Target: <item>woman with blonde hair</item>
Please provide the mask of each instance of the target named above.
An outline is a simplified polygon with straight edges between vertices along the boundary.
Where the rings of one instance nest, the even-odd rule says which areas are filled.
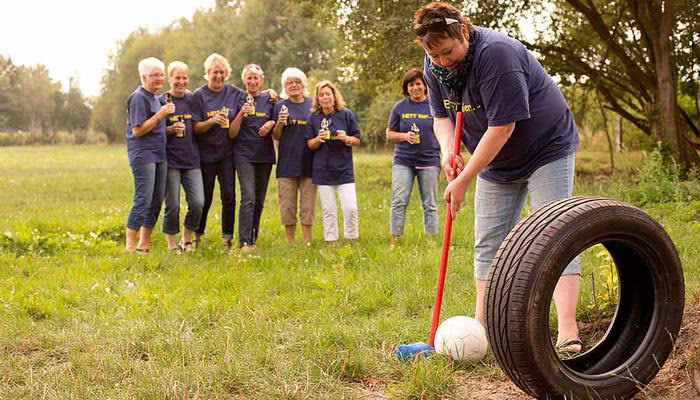
[[[226,82],[232,70],[226,58],[213,52],[204,63],[206,83],[193,91],[191,103],[193,127],[197,144],[199,148],[204,192],[204,205],[199,225],[195,232],[194,245],[198,245],[205,231],[208,213],[212,203],[215,181],[218,177],[222,206],[221,222],[222,226],[222,237],[226,248],[231,250],[235,217],[235,171],[232,142],[229,136],[231,116],[237,114],[245,94],[242,90],[231,84]]]
[[[328,242],[338,241],[338,231],[335,193],[339,197],[343,213],[344,231],[344,238],[353,240],[359,237],[358,209],[353,166],[352,147],[360,144],[360,129],[356,117],[345,105],[342,94],[331,81],[322,81],[316,85],[311,114],[305,135],[309,149],[313,151],[312,182],[317,185],[322,209],[324,232],[324,239]]]
[[[299,198],[299,220],[301,224],[303,241],[307,243],[311,242],[313,225],[315,217],[316,194],[317,189],[312,180],[312,153],[306,144],[305,131],[311,113],[312,99],[306,96],[307,78],[303,71],[297,68],[288,68],[282,73],[281,83],[283,100],[279,101],[275,106],[273,118],[276,122],[273,131],[274,139],[279,140],[278,157],[278,162],[276,174],[278,181],[278,200],[281,219],[285,229],[286,237],[289,243],[294,242],[297,222],[297,198]]]

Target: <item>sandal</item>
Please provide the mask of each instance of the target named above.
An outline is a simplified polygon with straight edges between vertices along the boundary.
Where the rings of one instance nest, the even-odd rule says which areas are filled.
[[[135,251],[138,254],[145,254],[149,252],[151,250],[148,248],[136,248]]]
[[[557,343],[555,346],[555,350],[559,353],[564,355],[571,356],[580,353],[584,344],[578,339],[571,339],[565,341],[561,343]]]
[[[183,253],[183,250],[179,244],[178,246],[171,249],[168,249],[169,252],[176,254],[178,254],[178,255]]]
[[[188,241],[186,242],[182,242],[180,246],[181,246],[182,251],[186,253],[193,252],[194,250],[193,242]]]

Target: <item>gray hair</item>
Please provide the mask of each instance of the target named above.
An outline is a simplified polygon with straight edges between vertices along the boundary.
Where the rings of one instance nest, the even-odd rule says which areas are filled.
[[[170,63],[169,64],[167,68],[167,74],[169,77],[173,75],[171,74],[177,69],[183,69],[188,71],[189,73],[189,69],[188,65],[181,61],[174,61]]]
[[[282,74],[281,81],[281,86],[282,88],[280,96],[282,98],[287,98],[289,97],[285,89],[285,84],[288,79],[293,78],[297,78],[301,81],[303,88],[303,95],[306,96],[307,94],[306,87],[307,89],[308,81],[306,74],[301,70],[294,67],[290,67],[286,68]]]
[[[264,72],[262,68],[262,67],[257,64],[248,64],[244,66],[244,67],[241,74],[241,80],[245,82],[245,76],[246,72],[251,72],[255,74],[261,76],[259,77],[264,78]]]
[[[213,53],[208,56],[204,63],[204,71],[205,69],[204,79],[208,80],[208,73],[215,63],[219,63],[223,66],[226,71],[227,77],[230,76],[231,68],[229,63],[226,58],[217,53]]]
[[[158,59],[154,57],[150,57],[141,60],[138,64],[138,70],[142,84],[145,84],[144,77],[148,75],[155,69],[160,69],[161,71],[165,71],[165,66],[163,62]]]

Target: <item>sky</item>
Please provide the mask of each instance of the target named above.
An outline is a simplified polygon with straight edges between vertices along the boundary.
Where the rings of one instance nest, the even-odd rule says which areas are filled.
[[[12,57],[13,64],[26,66],[42,64],[48,68],[51,78],[62,83],[64,90],[68,89],[69,77],[78,76],[81,90],[85,96],[97,96],[100,90],[99,83],[107,65],[108,55],[116,51],[118,41],[122,40],[139,27],[145,27],[153,31],[183,17],[190,19],[196,9],[214,7],[215,0],[175,0],[161,1],[139,0],[119,0],[115,1],[97,0],[3,0],[0,18],[0,55]]]

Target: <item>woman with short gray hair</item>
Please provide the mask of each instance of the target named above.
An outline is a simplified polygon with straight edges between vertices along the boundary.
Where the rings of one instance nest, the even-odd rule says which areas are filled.
[[[307,78],[303,71],[296,68],[288,68],[283,72],[281,80],[282,90],[281,96],[283,99],[276,104],[274,109],[273,118],[276,122],[273,131],[273,137],[279,141],[278,160],[276,175],[278,182],[278,200],[281,219],[285,229],[286,238],[289,243],[294,242],[297,222],[297,198],[299,198],[299,220],[301,224],[303,241],[307,243],[311,242],[313,225],[315,217],[315,210],[317,187],[312,181],[312,163],[313,155],[306,143],[305,136],[305,129],[311,113],[312,99],[306,96]]]
[[[158,217],[165,190],[167,170],[165,143],[165,118],[176,110],[173,103],[162,105],[156,94],[164,85],[164,64],[156,58],[152,57],[139,61],[138,70],[142,84],[127,98],[127,123],[126,136],[128,159],[134,178],[134,195],[133,204],[129,214],[126,226],[126,252],[147,252],[150,248],[152,230]]]

